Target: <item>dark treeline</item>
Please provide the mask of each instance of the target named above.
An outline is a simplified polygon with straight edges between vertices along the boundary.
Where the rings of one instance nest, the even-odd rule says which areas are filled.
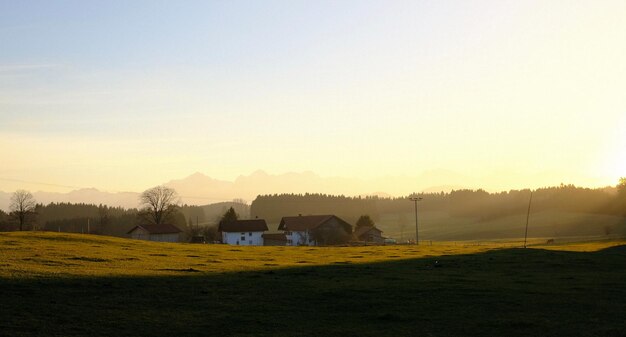
[[[98,234],[124,237],[128,231],[141,222],[137,209],[127,209],[120,207],[111,207],[104,205],[99,205],[80,203],[52,203],[45,205],[41,204],[37,204],[26,229],[37,229],[51,231]],[[14,220],[8,214],[4,216],[0,213],[0,230],[17,230],[16,225]],[[182,214],[178,214],[172,219],[179,225],[185,225],[186,223]]]
[[[129,230],[145,221],[136,208],[127,209],[120,207],[111,207],[104,205],[100,205],[80,203],[61,203],[39,204],[35,206],[34,214],[30,215],[25,230],[34,229],[52,231],[78,233],[85,233],[125,237]],[[234,204],[243,209],[244,204],[230,203],[220,203],[218,207],[182,205],[177,210],[167,221],[179,227],[189,237],[207,232],[214,233],[209,227],[215,227],[219,218],[218,214],[212,214],[218,210],[225,209],[226,205]],[[0,231],[10,231],[19,229],[16,219],[0,209]],[[205,212],[205,208],[209,208],[209,215]]]
[[[128,230],[135,226],[138,222],[136,209],[125,209],[121,207],[111,207],[104,205],[61,203],[51,203],[47,205],[38,204],[35,210],[37,227],[44,230],[53,231],[81,233],[87,233],[120,236],[124,236]]]
[[[406,197],[394,198],[336,196],[321,194],[275,194],[258,196],[251,205],[251,215],[264,218],[269,222],[278,222],[282,216],[304,214],[335,214],[352,223],[361,215],[366,214],[376,221],[384,214],[408,213],[413,211],[413,202]],[[422,193],[417,195],[423,198],[419,203],[419,210],[424,211],[442,211],[456,217],[474,218],[480,221],[486,221],[508,216],[526,213],[528,206],[531,190],[512,190],[507,192],[491,193],[481,190],[471,190],[466,189],[452,191],[448,193]],[[577,187],[573,185],[561,185],[557,187],[541,188],[533,191],[532,212],[557,211],[589,213],[626,216],[626,188],[608,188],[594,189]]]
[[[117,236],[125,236],[127,232],[135,226],[142,223],[143,219],[139,217],[137,209],[126,209],[119,207],[109,207],[105,205],[58,203],[52,203],[47,205],[37,205],[36,210],[36,222],[43,230],[64,232],[85,233],[88,231],[93,234],[99,234]],[[190,226],[197,226],[196,221],[205,222],[205,215],[203,207],[183,205],[167,221],[173,224],[184,230]]]

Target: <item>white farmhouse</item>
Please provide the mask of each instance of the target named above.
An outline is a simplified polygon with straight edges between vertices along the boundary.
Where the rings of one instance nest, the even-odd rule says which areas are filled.
[[[253,245],[260,246],[264,245],[263,237],[263,233],[269,229],[264,219],[253,219],[251,220],[238,220],[222,223],[219,224],[218,229],[222,237],[222,243],[233,245]]]
[[[171,224],[153,224],[151,225],[140,225],[136,226],[128,232],[132,239],[146,240],[150,241],[163,242],[180,242],[180,234],[182,231],[177,227]]]
[[[327,245],[339,244],[349,242],[352,230],[352,226],[348,223],[335,215],[303,215],[295,216],[283,217],[279,225],[278,230],[284,231],[289,246],[304,246]]]

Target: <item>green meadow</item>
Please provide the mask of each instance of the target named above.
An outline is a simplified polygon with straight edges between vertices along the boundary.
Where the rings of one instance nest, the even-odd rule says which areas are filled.
[[[89,235],[28,232],[24,233],[0,233],[0,336],[332,336],[623,336],[626,332],[626,241],[605,241],[543,246],[536,240],[529,249],[522,249],[519,242],[471,243],[435,242],[431,245],[409,246],[325,247],[249,247],[156,243]]]

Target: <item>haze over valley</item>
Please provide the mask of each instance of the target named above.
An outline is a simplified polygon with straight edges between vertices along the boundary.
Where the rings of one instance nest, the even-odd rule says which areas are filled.
[[[492,192],[506,191],[514,189],[534,188],[556,186],[562,183],[557,175],[546,173],[523,177],[518,172],[518,183],[512,184],[504,183],[486,186],[484,178],[474,177],[443,169],[435,169],[413,176],[387,176],[371,179],[363,179],[344,177],[323,177],[310,171],[298,173],[271,174],[259,169],[247,175],[240,175],[231,181],[216,179],[199,172],[194,173],[183,178],[170,180],[161,184],[175,189],[181,197],[182,203],[190,205],[202,205],[237,199],[241,199],[249,203],[262,194],[301,193],[317,193],[337,195],[360,196],[400,197],[419,192],[430,193],[446,192],[463,189],[482,189]],[[132,191],[108,191],[106,182],[93,186],[77,187],[22,181],[0,179],[0,209],[8,211],[11,190],[6,187],[19,186],[30,188],[38,202],[45,204],[52,202],[88,203],[128,208],[137,207],[138,197],[142,190]],[[517,173],[510,173],[505,175],[509,180]],[[534,181],[532,185],[523,185],[523,181]]]

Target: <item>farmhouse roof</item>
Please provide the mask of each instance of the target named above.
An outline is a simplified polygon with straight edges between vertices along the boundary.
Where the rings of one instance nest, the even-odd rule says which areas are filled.
[[[278,230],[303,231],[314,229],[334,218],[338,220],[342,225],[350,227],[352,226],[340,218],[334,215],[309,215],[305,216],[299,215],[301,216],[293,216],[283,217],[279,225]]]
[[[360,226],[355,229],[354,236],[358,238],[359,238],[363,235],[373,230],[373,231],[377,231],[380,233],[382,233],[382,231],[374,226]]]
[[[136,226],[126,233],[128,234],[132,233],[134,231],[139,228],[146,230],[148,233],[153,234],[173,234],[182,232],[179,228],[172,224],[153,224],[149,225],[140,225]]]
[[[223,232],[261,232],[269,230],[265,220],[261,219],[252,219],[250,220],[238,220],[227,222],[220,223],[218,227],[218,231]]]

